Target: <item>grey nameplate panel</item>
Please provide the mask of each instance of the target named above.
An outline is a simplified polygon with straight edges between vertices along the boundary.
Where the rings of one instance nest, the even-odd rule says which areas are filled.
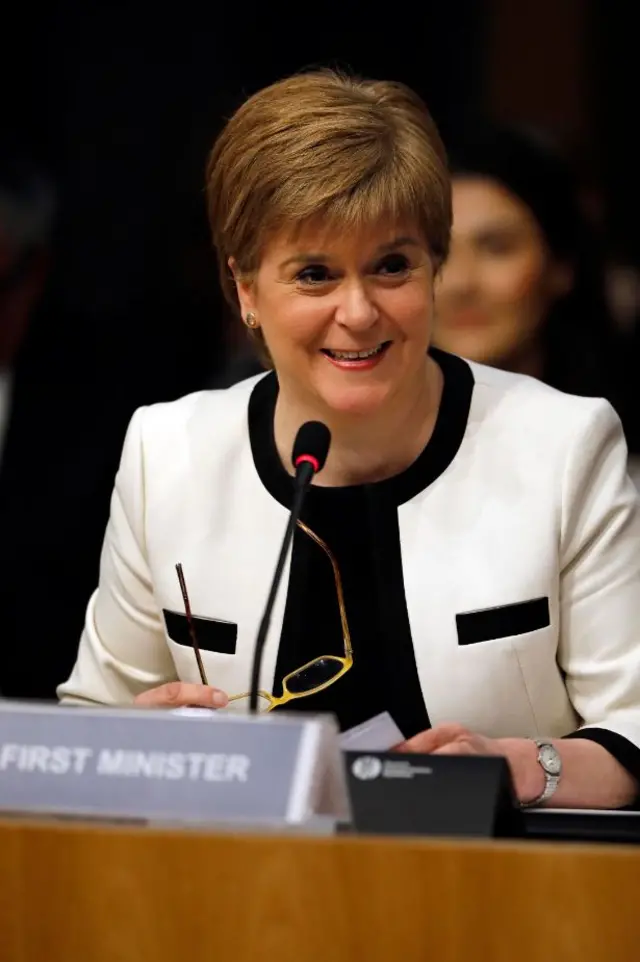
[[[300,823],[312,814],[332,745],[338,759],[337,734],[328,719],[308,717],[254,717],[217,714],[206,717],[174,717],[169,712],[51,706],[0,702],[0,811],[46,813],[96,817],[195,822]]]

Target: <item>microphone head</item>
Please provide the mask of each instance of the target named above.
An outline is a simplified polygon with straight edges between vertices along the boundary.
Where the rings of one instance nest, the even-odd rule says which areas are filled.
[[[303,463],[310,463],[317,474],[324,467],[330,446],[331,436],[329,429],[324,423],[316,421],[310,421],[304,423],[300,428],[295,439],[292,455],[292,462],[297,471]]]

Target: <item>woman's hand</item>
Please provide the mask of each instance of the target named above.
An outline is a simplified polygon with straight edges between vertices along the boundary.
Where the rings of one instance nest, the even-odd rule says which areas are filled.
[[[493,739],[470,731],[458,723],[443,723],[420,733],[399,746],[398,751],[434,754],[459,755],[500,755],[505,757],[510,767],[517,797],[520,802],[528,802],[538,797],[543,792],[545,784],[544,772],[537,761],[538,749],[533,740],[520,738],[509,738]]]
[[[187,707],[224,708],[228,703],[228,697],[225,692],[210,686],[174,681],[143,692],[135,698],[135,704],[142,707],[153,708],[172,708]]]
[[[587,738],[549,739],[561,755],[562,763],[562,774],[556,791],[548,802],[553,807],[614,809],[631,804],[637,799],[640,786],[633,776],[601,745]],[[523,803],[531,802],[543,793],[545,782],[544,772],[537,760],[538,750],[533,740],[525,738],[506,738],[492,739],[470,731],[459,724],[445,723],[416,735],[399,746],[398,751],[434,754],[479,755],[503,755],[509,764],[518,800]]]

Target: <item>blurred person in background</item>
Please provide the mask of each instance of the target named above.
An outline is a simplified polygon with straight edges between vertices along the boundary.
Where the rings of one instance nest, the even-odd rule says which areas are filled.
[[[487,124],[471,129],[448,144],[453,183],[453,228],[451,249],[437,285],[434,343],[443,349],[475,361],[541,379],[555,388],[577,395],[603,397],[610,401],[621,417],[632,452],[636,439],[635,413],[630,402],[631,378],[621,337],[608,309],[603,269],[594,238],[580,210],[574,181],[564,162],[541,141],[528,134]]]

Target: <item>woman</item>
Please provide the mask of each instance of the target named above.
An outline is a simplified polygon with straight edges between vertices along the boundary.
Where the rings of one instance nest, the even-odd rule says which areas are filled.
[[[313,659],[343,655],[346,669],[309,695],[295,674],[286,710],[334,711],[343,730],[387,709],[406,736],[405,750],[505,755],[523,805],[547,797],[559,806],[619,806],[634,799],[640,773],[640,650],[637,625],[640,596],[640,513],[625,471],[625,447],[618,419],[607,402],[566,396],[528,378],[496,371],[429,349],[436,275],[447,254],[451,222],[450,183],[442,143],[420,98],[401,85],[357,80],[323,71],[289,78],[256,94],[229,120],[211,155],[207,179],[209,209],[224,290],[276,370],[224,389],[137,411],[126,438],[103,550],[99,587],[90,602],[76,668],[59,693],[67,703],[224,706],[247,689],[255,638],[292,496],[291,446],[301,423],[314,418],[328,424],[333,439],[326,465],[309,493],[266,645],[261,683],[268,699],[283,692],[283,679]],[[195,656],[184,597],[189,603],[202,671]]]
[[[592,235],[578,207],[575,187],[567,166],[542,143],[515,130],[483,125],[469,130],[450,145],[450,164],[453,174],[453,228],[450,254],[437,286],[434,344],[466,358],[520,373],[530,374],[563,391],[581,395],[606,397],[618,411],[631,439],[633,432],[627,386],[630,382],[621,341],[606,303],[603,267]]]

